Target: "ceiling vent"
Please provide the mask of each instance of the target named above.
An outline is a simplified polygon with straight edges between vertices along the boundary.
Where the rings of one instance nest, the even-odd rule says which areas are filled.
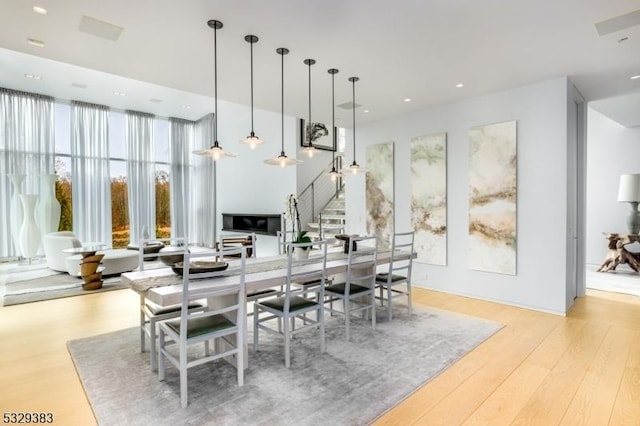
[[[71,85],[76,88],[85,89],[87,88],[87,85],[85,84],[78,83],[74,82],[73,81]]]
[[[640,25],[640,10],[635,11],[613,18],[594,24],[599,35],[602,36],[623,30],[636,26]]]
[[[79,29],[80,31],[99,37],[113,41],[117,41],[121,34],[124,28],[83,15],[80,22]]]
[[[354,104],[356,109],[357,108],[358,108],[362,106],[362,105],[355,103],[355,104],[351,101],[350,101],[337,105],[338,108],[340,108],[348,110],[354,109]]]

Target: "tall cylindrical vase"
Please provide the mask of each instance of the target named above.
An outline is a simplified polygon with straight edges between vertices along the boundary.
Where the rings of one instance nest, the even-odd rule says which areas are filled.
[[[37,195],[33,194],[21,194],[20,197],[22,204],[24,214],[22,224],[20,228],[19,239],[19,244],[21,253],[24,258],[31,259],[35,257],[39,247],[41,239],[39,230],[35,220],[35,214],[34,212],[37,199]]]
[[[57,179],[57,174],[47,174],[45,175],[40,175],[40,197],[36,207],[35,214],[36,222],[40,231],[41,236],[58,230],[60,220],[61,210],[60,204],[56,197],[55,188],[55,183]]]
[[[10,201],[10,226],[12,238],[17,255],[21,252],[19,241],[19,231],[23,221],[23,212],[22,203],[20,199],[20,194],[22,194],[22,185],[27,175],[21,174],[8,175],[13,185],[13,192]]]

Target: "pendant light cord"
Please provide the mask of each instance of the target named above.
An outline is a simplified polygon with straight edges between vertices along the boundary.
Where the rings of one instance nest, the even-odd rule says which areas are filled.
[[[285,157],[284,150],[284,50],[281,54],[281,150],[282,148],[281,155]]]
[[[355,111],[356,107],[355,102],[355,79],[353,79],[352,82],[352,100],[353,106],[352,104],[353,110],[353,161],[355,165],[356,163],[356,150],[355,121]]]
[[[310,59],[308,62],[308,75],[309,83],[308,92],[309,100],[308,111],[309,122],[307,126],[307,129],[311,129],[312,122],[311,119],[311,68],[312,62]],[[309,146],[313,145],[312,144],[311,137],[311,133],[310,135],[307,131],[307,135],[309,139]]]
[[[217,144],[217,121],[218,123],[217,116],[217,27],[214,27],[214,144]]]
[[[254,136],[254,98],[253,77],[253,41],[251,41],[250,44],[250,52],[251,60],[250,58],[251,86],[251,136]]]
[[[333,134],[332,159],[332,171],[336,170],[335,169],[335,152],[337,148],[337,144],[335,126],[335,73],[331,73],[332,79],[332,130]]]

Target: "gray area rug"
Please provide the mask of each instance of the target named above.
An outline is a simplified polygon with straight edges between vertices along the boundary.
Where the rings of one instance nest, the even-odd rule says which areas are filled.
[[[292,367],[288,370],[284,367],[283,344],[280,336],[260,333],[260,352],[249,351],[249,367],[245,375],[245,386],[237,387],[234,368],[222,361],[194,367],[189,372],[189,407],[180,409],[178,371],[168,364],[166,382],[161,382],[149,370],[148,353],[139,354],[139,330],[135,328],[68,342],[68,347],[99,425],[362,425],[371,422],[470,351],[501,328],[500,324],[435,309],[421,309],[410,317],[406,311],[397,313],[391,323],[380,322],[376,330],[371,330],[369,321],[357,320],[352,321],[352,342],[344,342],[344,323],[336,317],[328,319],[326,328],[327,352],[320,355],[318,333],[312,329],[297,335],[292,342]],[[380,311],[377,316],[384,322],[384,314]]]
[[[4,288],[2,300],[2,306],[7,306],[59,298],[84,295],[99,292],[128,288],[128,286],[121,284],[120,276],[106,277],[104,279],[103,287],[98,290],[87,291],[82,289],[82,279],[71,276],[66,273],[59,273],[54,275],[4,284]]]

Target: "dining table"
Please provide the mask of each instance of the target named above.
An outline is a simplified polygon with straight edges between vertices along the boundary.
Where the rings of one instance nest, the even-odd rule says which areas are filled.
[[[121,282],[141,296],[141,302],[145,299],[161,306],[167,306],[181,303],[183,278],[170,267],[159,268],[128,272],[121,274]],[[234,299],[229,299],[230,289],[237,285],[240,261],[236,259],[228,259],[228,268],[222,271],[204,274],[194,274],[189,276],[189,292],[196,298],[207,299],[208,306],[222,307],[234,303]],[[282,255],[251,258],[246,259],[245,276],[245,296],[254,292],[280,286],[286,282],[288,271],[288,255]],[[333,247],[328,250],[325,270],[327,278],[346,274],[348,263],[348,256],[341,247]],[[312,279],[321,275],[322,260],[320,254],[312,253],[306,261],[292,269],[292,274],[298,279]],[[388,264],[392,258],[390,249],[378,250],[376,261],[377,265]],[[358,262],[370,268],[372,264],[372,255],[366,255],[367,247],[361,247]],[[394,260],[415,258],[415,253],[396,251]],[[245,337],[245,353],[248,351]],[[245,367],[248,359],[245,355]],[[247,328],[245,323],[245,333]]]

